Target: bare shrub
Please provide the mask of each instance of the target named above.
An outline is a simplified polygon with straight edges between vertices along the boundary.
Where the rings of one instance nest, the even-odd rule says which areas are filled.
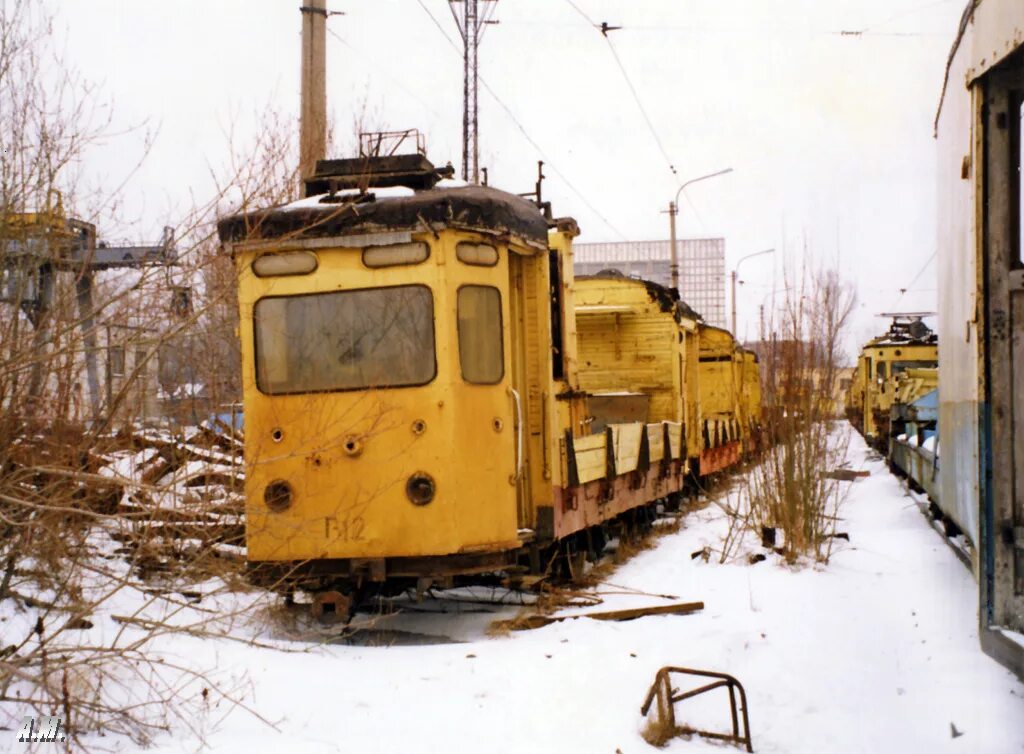
[[[839,481],[825,473],[844,463],[848,437],[835,426],[836,410],[835,388],[843,358],[840,345],[855,301],[853,290],[832,271],[804,272],[797,279],[790,281],[783,304],[770,320],[771,339],[759,344],[763,386],[765,427],[771,446],[750,473],[744,502],[732,515],[741,518],[743,526],[760,537],[764,528],[774,529],[783,539],[776,543],[791,563],[802,556],[828,561],[842,495]]]
[[[195,360],[193,372],[212,392],[192,416],[203,419],[218,405],[237,400],[237,308],[233,264],[219,253],[214,224],[218,213],[282,200],[294,185],[284,127],[262,129],[256,146],[235,149],[240,158],[221,172],[219,195],[185,214],[178,226],[178,265],[96,276],[91,306],[82,306],[81,293],[89,267],[68,260],[76,216],[101,226],[118,202],[116,193],[81,192],[78,171],[92,145],[108,136],[109,112],[92,87],[55,53],[51,20],[39,0],[0,0],[0,281],[0,619],[0,725],[17,730],[23,715],[63,717],[68,749],[84,747],[81,736],[91,732],[123,734],[141,746],[172,725],[191,726],[204,709],[221,702],[244,706],[245,687],[195,665],[187,668],[163,653],[168,637],[218,637],[229,641],[264,595],[245,588],[240,533],[243,513],[240,439],[224,428],[173,433],[139,426],[153,417],[146,407],[156,399],[156,365],[169,347]],[[88,357],[102,333],[124,334],[120,361],[92,391]],[[203,456],[219,460],[219,478],[187,481],[177,473],[189,459]],[[190,306],[178,306],[169,294],[178,287],[191,289]]]

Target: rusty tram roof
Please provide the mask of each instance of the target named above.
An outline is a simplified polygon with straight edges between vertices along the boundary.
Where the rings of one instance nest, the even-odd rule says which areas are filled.
[[[529,245],[546,248],[548,243],[548,222],[535,204],[516,195],[486,186],[471,185],[448,188],[409,189],[407,194],[395,196],[393,188],[386,192],[372,188],[324,195],[319,201],[313,198],[287,205],[227,216],[218,222],[218,233],[222,242],[237,242],[285,238],[302,239],[397,231],[420,231],[435,232],[445,228],[477,231],[490,235],[517,237]]]
[[[646,279],[629,276],[614,268],[610,268],[591,275],[581,275],[576,278],[581,280],[592,279],[604,279],[621,281],[644,286],[651,301],[658,304],[661,311],[665,313],[671,313],[677,323],[684,317],[695,321],[703,325],[703,317],[681,298],[677,290]]]

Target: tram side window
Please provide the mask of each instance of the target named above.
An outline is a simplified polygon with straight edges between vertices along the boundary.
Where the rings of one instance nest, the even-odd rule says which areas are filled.
[[[257,385],[264,394],[287,394],[421,385],[430,382],[436,374],[432,293],[429,288],[419,285],[404,286],[292,296],[262,298],[255,304],[254,317]]]
[[[458,289],[458,327],[460,363],[463,379],[469,383],[482,384],[494,384],[500,381],[504,374],[501,305],[501,297],[498,289],[490,286],[466,285]]]

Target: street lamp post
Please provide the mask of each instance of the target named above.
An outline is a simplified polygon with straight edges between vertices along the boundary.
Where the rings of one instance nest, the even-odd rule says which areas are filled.
[[[671,287],[679,292],[679,260],[676,235],[676,215],[678,211],[678,203],[681,192],[688,186],[695,183],[732,172],[732,168],[730,167],[719,171],[688,180],[680,185],[674,198],[670,203],[668,213],[670,217],[670,265]]]
[[[736,264],[731,274],[732,314],[732,330],[734,338],[738,336],[737,329],[736,290],[738,275],[738,271],[741,264],[748,259],[758,256],[775,252],[774,248],[750,254],[741,258]]]
[[[773,309],[774,307],[774,298],[775,294],[791,290],[791,286],[786,286],[782,288],[775,289],[769,292],[762,298],[762,302],[759,308],[759,339],[762,343],[766,340],[764,324],[765,326],[764,312],[765,304],[770,296],[773,298]]]

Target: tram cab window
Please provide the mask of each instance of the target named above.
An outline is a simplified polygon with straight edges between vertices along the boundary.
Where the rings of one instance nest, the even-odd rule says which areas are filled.
[[[886,378],[886,366],[887,362],[881,361],[875,363],[876,374],[875,375],[878,383],[882,383]]]
[[[258,300],[254,310],[254,319],[257,385],[264,394],[287,394],[421,385],[430,382],[436,373],[432,292],[422,284],[404,286],[290,296],[269,297]]]
[[[465,264],[480,266],[493,266],[497,264],[499,258],[497,249],[489,244],[482,244],[466,242],[459,242],[456,247],[456,255],[459,261]]]
[[[426,260],[429,256],[429,246],[423,242],[412,242],[367,248],[362,253],[362,258],[364,265],[370,268],[376,268],[418,264]]]
[[[926,368],[935,367],[935,361],[901,361],[892,363],[892,373],[894,376],[910,369]]]
[[[504,374],[501,305],[500,291],[496,287],[476,285],[466,285],[458,288],[458,330],[461,373],[466,382],[478,384],[494,384],[500,381]]]

